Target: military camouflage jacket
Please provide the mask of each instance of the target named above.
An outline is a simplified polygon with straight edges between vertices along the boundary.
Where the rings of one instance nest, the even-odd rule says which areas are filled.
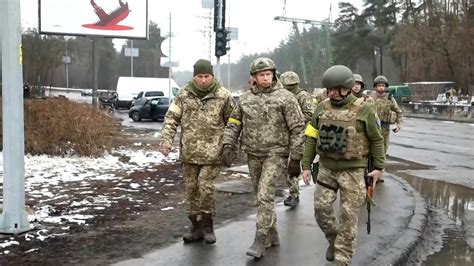
[[[396,101],[392,96],[391,98],[387,92],[380,96],[376,93],[372,93],[373,103],[378,116],[382,123],[382,126],[389,126],[389,124],[396,124],[397,127],[401,127],[403,114]]]
[[[241,149],[247,153],[257,156],[269,156],[274,155],[287,157],[291,154],[292,159],[300,160],[302,157],[304,138],[304,131],[305,125],[303,115],[296,99],[290,92],[283,88],[283,86],[278,80],[269,90],[263,90],[254,86],[240,97],[232,113],[224,133],[224,145],[230,145],[234,147],[240,134],[240,139]]]
[[[314,97],[314,102],[316,105],[320,103],[327,98],[328,98],[327,93],[327,89],[325,88],[323,89],[317,93]]]
[[[314,112],[315,106],[313,102],[312,98],[310,94],[304,90],[298,87],[293,90],[288,90],[294,94],[297,100],[303,114],[306,123],[309,123],[311,120]]]
[[[222,86],[215,91],[200,99],[187,84],[176,97],[165,116],[160,145],[171,147],[178,126],[181,126],[180,145],[180,157],[183,162],[197,164],[220,164],[221,162],[223,131],[226,123],[232,111],[232,100],[230,92]]]

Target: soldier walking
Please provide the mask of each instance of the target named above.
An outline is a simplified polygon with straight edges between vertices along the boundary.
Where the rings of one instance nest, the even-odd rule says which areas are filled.
[[[311,95],[303,89],[299,87],[300,80],[298,74],[292,71],[288,71],[281,74],[280,79],[285,88],[292,93],[296,98],[304,116],[305,122],[307,124],[310,122],[314,111],[314,106]],[[299,187],[298,176],[294,177],[291,177],[285,173],[285,177],[287,184],[289,188],[289,195],[284,201],[285,206],[295,207],[299,202]]]
[[[351,94],[358,98],[364,97],[365,96],[363,92],[363,90],[365,86],[362,76],[358,74],[354,74],[355,84],[353,88],[352,89]]]
[[[320,167],[316,182],[316,188],[314,194],[314,210],[316,221],[330,244],[325,255],[328,261],[335,261],[337,265],[348,265],[354,252],[357,233],[358,215],[366,199],[366,186],[364,176],[368,154],[372,154],[374,170],[367,174],[373,178],[373,187],[383,174],[384,162],[383,139],[377,126],[375,110],[361,98],[357,98],[350,93],[355,83],[353,74],[347,66],[337,65],[325,70],[322,79],[323,86],[327,88],[329,98],[325,100],[317,106],[312,120],[308,125],[305,132],[306,140],[302,164],[304,183],[309,184],[311,177],[310,168],[317,151],[320,157]],[[340,189],[340,210],[339,225],[338,227],[332,206]]]
[[[240,144],[241,150],[247,153],[250,174],[257,197],[257,210],[256,233],[254,242],[247,251],[247,255],[259,258],[263,255],[266,248],[280,244],[276,225],[276,216],[274,203],[276,183],[282,172],[286,172],[288,166],[288,173],[292,178],[301,174],[300,162],[302,155],[304,139],[303,135],[304,129],[304,120],[303,115],[296,99],[291,93],[284,89],[282,84],[277,80],[275,63],[269,58],[258,58],[251,63],[250,72],[255,82],[252,87],[240,97],[232,113],[224,133],[224,144],[223,161],[224,165],[230,165],[233,160],[235,145],[240,135]]]
[[[219,84],[214,77],[212,64],[208,61],[201,59],[194,64],[193,80],[186,85],[178,94],[166,114],[160,144],[160,150],[165,156],[169,154],[178,126],[181,126],[180,145],[180,159],[182,163],[182,175],[184,180],[188,202],[187,213],[192,224],[191,231],[183,236],[184,243],[188,243],[204,240],[208,245],[216,242],[213,226],[213,216],[215,212],[214,180],[221,170],[223,130],[232,111],[232,100],[230,92]]]
[[[387,92],[389,84],[387,78],[383,76],[377,76],[374,80],[375,93],[373,94],[373,98],[375,109],[381,122],[381,128],[382,134],[384,138],[384,147],[385,155],[389,154],[388,153],[389,140],[390,130],[390,124],[396,124],[396,126],[393,130],[394,133],[398,133],[400,131],[402,123],[402,112],[394,98],[391,94]]]

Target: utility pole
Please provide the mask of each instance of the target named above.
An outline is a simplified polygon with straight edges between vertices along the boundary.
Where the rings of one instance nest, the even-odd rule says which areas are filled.
[[[171,104],[172,94],[171,84],[172,72],[172,16],[170,11],[169,16],[169,51],[168,55],[169,61],[169,68],[168,66],[169,72],[169,94],[169,100]]]
[[[2,38],[2,59],[3,93],[2,97],[3,113],[3,154],[4,158],[3,167],[4,176],[3,181],[3,211],[0,217],[0,233],[11,234],[19,234],[33,229],[29,224],[25,210],[25,187],[24,164],[24,108],[22,81],[22,59],[21,30],[20,1],[16,0],[2,0],[0,3],[0,31]]]

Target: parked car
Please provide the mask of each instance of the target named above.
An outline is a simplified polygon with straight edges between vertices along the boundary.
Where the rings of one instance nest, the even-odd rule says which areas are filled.
[[[144,98],[144,100],[136,102],[134,106],[129,110],[129,116],[133,121],[137,122],[143,119],[151,119],[154,121],[164,120],[164,117],[169,107],[169,97],[157,97],[149,99]]]
[[[136,105],[143,105],[143,101],[144,102],[148,99],[150,99],[163,96],[163,97],[165,96],[163,92],[161,91],[141,91],[135,98],[134,96],[131,104],[131,108],[132,107]]]

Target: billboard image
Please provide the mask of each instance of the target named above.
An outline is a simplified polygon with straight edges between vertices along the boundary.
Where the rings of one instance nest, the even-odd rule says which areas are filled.
[[[101,36],[118,38],[137,39],[146,39],[148,36],[148,0],[48,0],[39,0],[39,32],[43,34],[52,34],[82,36]]]

